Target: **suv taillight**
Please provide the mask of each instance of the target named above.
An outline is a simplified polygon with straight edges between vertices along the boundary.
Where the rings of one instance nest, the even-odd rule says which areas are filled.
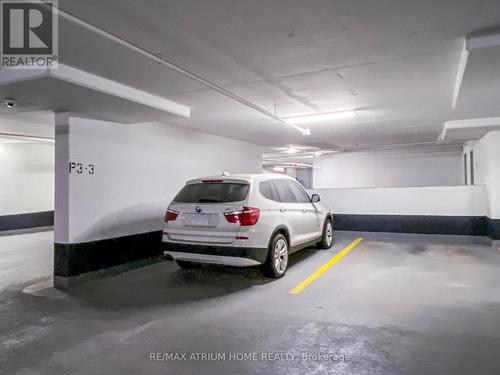
[[[258,208],[248,207],[243,207],[243,209],[241,210],[223,213],[226,219],[229,223],[238,223],[242,226],[248,226],[255,225],[258,220],[260,215],[260,211]]]
[[[166,223],[170,221],[175,221],[178,215],[178,212],[170,209],[168,209],[165,214],[165,221]]]

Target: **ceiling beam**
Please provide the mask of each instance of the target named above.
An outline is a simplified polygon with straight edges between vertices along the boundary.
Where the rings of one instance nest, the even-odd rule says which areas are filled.
[[[467,48],[467,42],[464,37],[458,66],[456,78],[454,87],[452,103],[452,109],[455,109],[463,79],[466,68],[469,55],[469,52]]]
[[[0,85],[48,77],[66,82],[82,87],[136,103],[152,108],[183,117],[189,118],[191,114],[191,108],[165,98],[123,84],[76,68],[65,64],[59,63],[57,69],[5,69],[1,71],[0,78]]]
[[[469,55],[474,49],[490,47],[500,46],[500,28],[495,28],[470,34],[465,38],[463,40],[462,49],[460,55],[455,83],[453,92],[452,109],[455,109],[467,64]]]
[[[500,27],[495,29],[491,29],[484,31],[470,34],[467,38],[467,49],[470,51],[474,49],[488,47],[500,46]]]
[[[110,95],[124,99],[183,117],[189,118],[191,114],[191,109],[186,106],[161,97],[120,83],[64,64],[59,63],[58,69],[48,70],[48,74],[54,78],[58,79]]]
[[[443,129],[438,138],[439,142],[445,141],[447,136],[450,131],[455,131],[460,130],[461,132],[466,131],[477,130],[482,134],[500,128],[500,117],[490,117],[488,118],[480,118],[450,121],[446,121],[443,126]]]

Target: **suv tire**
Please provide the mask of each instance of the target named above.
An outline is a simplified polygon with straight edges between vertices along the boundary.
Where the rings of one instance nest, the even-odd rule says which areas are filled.
[[[333,223],[331,218],[327,218],[324,223],[321,241],[320,241],[315,245],[320,249],[329,249],[332,247],[333,243],[333,236],[334,232],[333,227]]]
[[[264,275],[268,277],[277,279],[283,277],[285,274],[288,266],[289,250],[289,245],[288,241],[284,235],[278,232],[273,238],[270,243],[268,254],[266,261],[262,266],[262,270]]]

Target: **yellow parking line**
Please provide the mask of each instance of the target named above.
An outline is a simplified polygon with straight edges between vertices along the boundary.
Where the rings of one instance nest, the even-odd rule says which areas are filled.
[[[296,286],[291,290],[290,289],[289,294],[297,294],[299,293],[308,286],[314,281],[318,278],[327,270],[336,263],[344,256],[350,251],[356,247],[364,238],[358,238],[355,240],[325,263],[319,267],[305,279]]]

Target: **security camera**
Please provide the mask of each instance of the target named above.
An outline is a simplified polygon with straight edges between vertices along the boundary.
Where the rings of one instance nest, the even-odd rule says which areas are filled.
[[[15,99],[11,99],[7,98],[5,99],[4,100],[5,106],[8,108],[14,108],[16,105],[16,101]]]

